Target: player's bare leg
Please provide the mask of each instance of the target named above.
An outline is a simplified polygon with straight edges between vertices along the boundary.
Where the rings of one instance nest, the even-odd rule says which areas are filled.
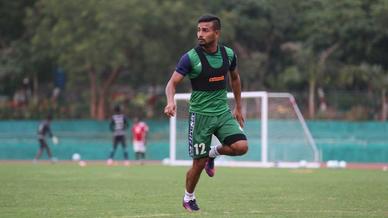
[[[206,163],[205,168],[206,172],[208,176],[213,177],[215,175],[215,171],[214,162],[215,158],[220,155],[237,156],[244,155],[248,150],[248,145],[246,140],[239,140],[229,146],[218,145],[218,146],[213,147],[209,153],[209,157]]]
[[[183,203],[183,207],[187,210],[191,212],[199,210],[199,208],[197,204],[196,203],[194,192],[196,186],[198,182],[203,169],[204,169],[207,159],[208,158],[201,158],[199,159],[193,159],[193,163],[191,168],[188,171],[186,175],[186,189],[184,198]]]
[[[200,177],[202,170],[204,169],[207,158],[202,158],[198,159],[193,159],[193,163],[191,168],[188,171],[186,175],[186,189],[189,193],[193,193],[197,183]]]
[[[245,154],[248,150],[248,145],[246,140],[240,140],[234,143],[229,146],[221,146],[217,147],[217,150],[220,155],[236,156],[240,156]]]

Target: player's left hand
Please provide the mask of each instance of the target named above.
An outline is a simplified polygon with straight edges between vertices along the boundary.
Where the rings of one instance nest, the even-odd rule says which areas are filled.
[[[245,127],[244,126],[244,123],[245,121],[243,116],[240,110],[236,108],[235,107],[233,114],[235,118],[238,122],[241,128]]]

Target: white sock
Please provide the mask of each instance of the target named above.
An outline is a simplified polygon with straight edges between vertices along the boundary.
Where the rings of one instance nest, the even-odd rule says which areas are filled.
[[[209,157],[214,158],[215,158],[220,155],[218,151],[219,148],[223,146],[222,145],[219,145],[212,147],[210,151],[209,152]]]
[[[194,192],[192,193],[188,193],[187,190],[185,190],[184,201],[187,202],[191,200],[194,200],[195,198]]]

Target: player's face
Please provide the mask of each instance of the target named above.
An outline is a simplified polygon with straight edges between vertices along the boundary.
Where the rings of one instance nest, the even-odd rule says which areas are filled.
[[[198,42],[201,46],[205,46],[205,47],[214,43],[216,43],[219,37],[219,31],[214,29],[213,26],[213,22],[200,22],[202,23],[198,23],[197,32],[197,38]]]

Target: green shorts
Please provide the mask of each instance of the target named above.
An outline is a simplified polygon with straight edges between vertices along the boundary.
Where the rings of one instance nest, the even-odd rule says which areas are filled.
[[[217,116],[208,116],[190,112],[189,121],[189,131],[188,135],[189,147],[189,153],[192,158],[196,159],[204,157],[207,157],[210,150],[212,135],[215,135],[218,139],[224,146],[228,146],[240,140],[246,140],[246,137],[242,129],[236,120],[232,115],[230,111],[229,111]]]

